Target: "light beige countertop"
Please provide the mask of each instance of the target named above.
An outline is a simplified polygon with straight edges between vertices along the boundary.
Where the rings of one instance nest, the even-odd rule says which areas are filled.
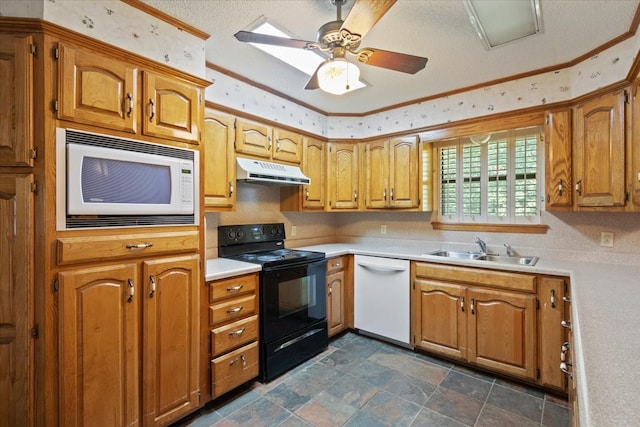
[[[484,261],[450,260],[423,254],[440,249],[439,247],[392,246],[372,248],[370,244],[352,243],[335,243],[296,248],[324,252],[329,257],[350,254],[356,254],[425,261],[531,273],[567,276],[571,282],[572,329],[576,348],[572,349],[574,366],[570,368],[574,373],[577,383],[579,426],[640,426],[640,407],[637,403],[637,398],[640,394],[640,307],[640,266],[630,265],[618,265],[571,261],[540,257],[535,266],[512,265]],[[207,260],[207,281],[260,270],[259,266],[227,260]]]

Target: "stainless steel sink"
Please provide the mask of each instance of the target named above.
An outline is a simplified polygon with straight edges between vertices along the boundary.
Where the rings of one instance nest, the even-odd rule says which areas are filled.
[[[484,255],[475,259],[486,261],[502,263],[510,264],[527,265],[531,266],[535,265],[538,260],[538,257],[532,256],[512,256],[490,255]]]
[[[459,252],[451,251],[439,250],[422,255],[432,256],[436,256],[449,258],[456,259],[463,259],[474,260],[478,259],[484,255],[478,252]]]
[[[489,254],[483,254],[479,252],[459,252],[453,251],[440,250],[424,254],[426,256],[435,256],[452,259],[459,259],[474,260],[492,262],[510,264],[524,265],[531,266],[535,265],[538,260],[538,257],[532,256],[512,256]]]

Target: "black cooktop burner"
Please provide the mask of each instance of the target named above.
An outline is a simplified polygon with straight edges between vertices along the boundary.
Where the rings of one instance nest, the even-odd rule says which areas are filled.
[[[284,241],[285,237],[284,224],[280,223],[266,224],[223,226],[218,227],[219,256],[236,260],[260,264],[264,267],[269,266],[278,266],[302,262],[309,262],[324,259],[326,254],[319,252],[290,249],[284,249]]]

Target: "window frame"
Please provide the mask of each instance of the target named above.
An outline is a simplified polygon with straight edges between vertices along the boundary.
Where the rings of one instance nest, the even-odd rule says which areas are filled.
[[[493,132],[489,141],[481,144],[473,144],[468,136],[433,141],[432,156],[434,160],[434,207],[436,211],[436,220],[434,228],[445,227],[449,225],[473,225],[484,224],[499,227],[525,225],[538,226],[541,222],[541,213],[543,206],[542,194],[544,190],[544,147],[543,126],[534,125],[522,128]],[[536,214],[532,216],[520,216],[515,214],[516,208],[516,181],[515,160],[516,154],[515,143],[516,139],[535,134],[536,140],[536,164],[535,171],[536,187],[535,192]],[[488,208],[489,175],[488,158],[489,145],[493,142],[507,139],[507,170],[506,179],[508,183],[506,196],[508,203],[506,216],[489,215]],[[462,153],[465,148],[480,152],[480,214],[467,215],[463,210],[464,184],[461,180],[463,176],[463,157]],[[443,192],[441,172],[442,161],[441,154],[441,148],[456,147],[456,214],[448,215],[442,215],[442,198]],[[478,180],[474,174],[473,183]]]

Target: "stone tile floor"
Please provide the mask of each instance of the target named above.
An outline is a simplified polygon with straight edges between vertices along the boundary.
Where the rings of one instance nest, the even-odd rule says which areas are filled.
[[[329,349],[284,375],[267,384],[256,382],[208,404],[197,412],[175,424],[174,427],[227,426],[360,426],[366,427],[387,426],[550,426],[569,427],[569,411],[567,401],[539,390],[401,348],[353,333],[347,333],[331,341]]]

